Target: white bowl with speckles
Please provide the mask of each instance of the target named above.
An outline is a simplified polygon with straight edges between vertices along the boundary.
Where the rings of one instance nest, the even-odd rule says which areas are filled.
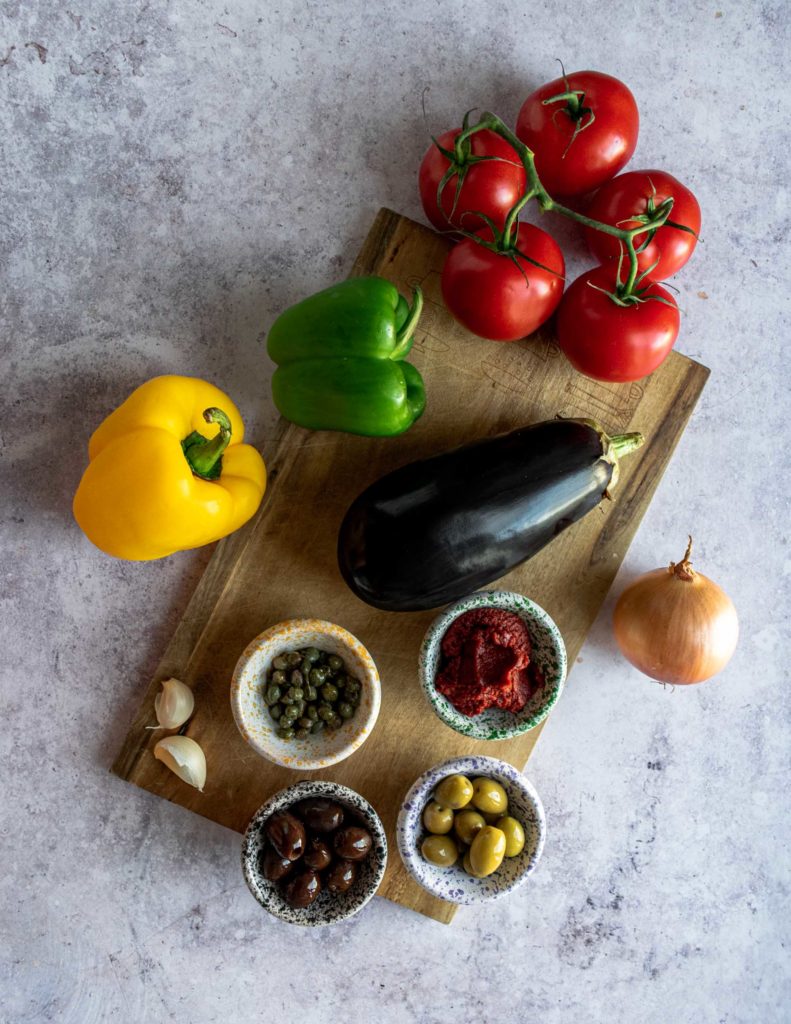
[[[433,895],[443,900],[458,904],[484,903],[504,896],[522,885],[536,868],[544,848],[546,828],[545,814],[540,797],[528,779],[510,763],[482,755],[470,755],[448,760],[429,769],[418,778],[405,797],[397,820],[396,835],[398,848],[406,870],[416,882]],[[478,878],[467,874],[462,865],[464,845],[459,843],[460,856],[457,862],[449,867],[441,867],[428,862],[421,853],[421,844],[429,834],[422,823],[423,810],[432,799],[437,786],[445,777],[458,774],[465,776],[471,780],[480,777],[494,779],[504,787],[508,798],[508,814],[519,820],[525,830],[525,847],[519,855],[504,859],[500,867],[489,876]]]
[[[370,654],[360,641],[341,626],[320,619],[292,619],[277,624],[264,631],[249,644],[238,661],[231,684],[231,703],[235,722],[243,738],[261,756],[274,763],[297,770],[317,770],[339,763],[360,748],[373,730],[380,710],[381,694],[379,675]],[[300,739],[284,740],[277,735],[277,723],[271,716],[264,699],[267,675],[273,660],[280,654],[313,646],[342,658],[347,672],[358,679],[362,686],[361,701],[354,716],[333,732],[326,731]]]

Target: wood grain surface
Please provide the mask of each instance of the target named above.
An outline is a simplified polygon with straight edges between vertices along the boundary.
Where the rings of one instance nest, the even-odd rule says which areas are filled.
[[[605,385],[575,374],[545,330],[520,343],[498,344],[474,338],[455,323],[442,305],[439,276],[449,243],[431,230],[385,209],[377,216],[352,272],[388,277],[407,295],[411,284],[421,284],[427,301],[410,358],[425,376],[428,398],[427,413],[409,432],[396,439],[376,440],[326,432],[312,433],[285,423],[278,441],[266,453],[270,484],[261,509],[247,526],[219,544],[147,690],[112,770],[124,779],[240,832],[260,805],[277,790],[308,776],[336,780],[358,791],[376,807],[389,833],[389,864],[380,894],[446,923],[457,909],[425,893],[404,871],[395,843],[394,825],[404,793],[424,769],[451,756],[480,751],[524,767],[542,730],[508,741],[486,742],[464,739],[435,718],[418,687],[417,668],[418,645],[435,612],[387,613],[366,606],[345,587],[337,568],[335,550],[338,527],[348,505],[362,488],[399,465],[467,441],[558,415],[596,417],[610,433],[641,429],[647,439],[645,447],[625,460],[614,497],[558,537],[537,556],[499,581],[501,587],[522,592],[543,606],[561,627],[572,666],[706,381],[708,369],[675,352],[653,376],[636,384]],[[352,631],[370,650],[382,679],[382,708],[376,728],[364,746],[343,763],[317,773],[299,773],[267,763],[245,744],[234,725],[229,702],[229,686],[235,663],[250,640],[274,622],[303,615],[329,619]],[[159,682],[174,674],[195,690],[196,710],[186,732],[202,745],[208,761],[208,780],[203,794],[182,783],[151,755],[161,733],[148,732]],[[562,696],[553,714],[562,713]]]

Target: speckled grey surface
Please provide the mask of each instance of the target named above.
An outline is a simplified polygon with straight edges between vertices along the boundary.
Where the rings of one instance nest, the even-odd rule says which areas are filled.
[[[346,3],[56,2],[0,1],[2,411],[2,780],[0,910],[0,1020],[12,1022],[251,1022],[263,1020],[495,1021],[773,1024],[788,1019],[788,572],[788,210],[788,6],[780,2],[519,2]],[[547,810],[548,844],[536,874],[514,896],[486,907],[463,908],[449,929],[378,898],[346,925],[309,934],[272,921],[249,895],[239,869],[239,836],[112,778],[107,771],[148,679],[209,556],[207,550],[140,567],[113,562],[92,551],[68,515],[90,429],[141,380],[166,370],[205,375],[234,394],[259,444],[273,435],[262,332],[286,303],[344,276],[379,205],[420,216],[413,176],[426,141],[419,100],[425,85],[431,127],[442,131],[475,104],[513,118],[526,91],[556,74],[555,57],[621,75],[641,105],[642,127],[634,167],[664,166],[695,187],[703,209],[705,242],[677,281],[685,314],[679,349],[713,367],[712,377],[629,554],[613,593],[638,572],[679,557],[688,530],[696,535],[699,564],[731,592],[741,615],[744,639],[722,680],[681,693],[654,688],[615,655],[606,603],[528,769]]]

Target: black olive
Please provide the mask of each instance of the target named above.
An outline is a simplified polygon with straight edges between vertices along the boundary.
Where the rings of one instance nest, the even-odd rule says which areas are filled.
[[[261,872],[266,879],[270,881],[278,881],[285,877],[294,866],[295,862],[283,857],[271,846],[267,846],[259,855],[259,864]]]
[[[285,886],[285,898],[292,907],[299,908],[305,908],[311,905],[318,896],[321,890],[321,882],[318,874],[311,870],[306,870],[292,877]]]
[[[304,853],[306,845],[306,835],[303,823],[287,811],[283,811],[272,815],[268,820],[265,826],[265,834],[278,854],[290,861],[297,860]]]
[[[331,832],[338,828],[342,825],[344,818],[343,808],[338,804],[325,798],[308,798],[297,803],[292,809],[312,831],[322,833]]]
[[[363,828],[356,826],[350,826],[336,833],[334,837],[334,849],[342,859],[353,861],[363,861],[368,855],[372,846],[372,839],[370,834]]]
[[[317,837],[313,837],[308,842],[307,849],[303,858],[305,864],[309,867],[317,871],[321,871],[328,867],[332,860],[332,854],[328,845],[321,839]]]
[[[357,864],[351,861],[343,860],[338,860],[331,867],[326,878],[326,887],[330,892],[337,893],[342,893],[347,891],[355,881],[357,876]]]

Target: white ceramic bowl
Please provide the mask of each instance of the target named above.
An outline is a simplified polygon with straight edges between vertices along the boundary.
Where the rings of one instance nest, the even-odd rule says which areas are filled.
[[[293,619],[276,624],[263,632],[248,645],[237,663],[231,686],[231,701],[234,718],[241,734],[248,744],[262,756],[277,764],[298,770],[315,770],[328,767],[345,759],[363,744],[373,729],[379,714],[381,695],[378,671],[368,651],[352,634],[338,625],[318,619]],[[355,676],[362,685],[360,704],[354,716],[333,732],[325,731],[302,739],[285,740],[277,736],[277,724],[271,717],[263,696],[267,674],[274,658],[282,653],[312,646],[342,658],[349,674]]]
[[[270,913],[289,923],[313,927],[336,923],[354,915],[372,898],[381,883],[387,863],[387,842],[385,832],[379,816],[366,800],[354,791],[337,783],[324,781],[304,781],[282,790],[270,798],[256,813],[249,823],[242,844],[242,867],[249,889],[258,902]],[[262,828],[272,814],[289,808],[299,801],[310,797],[323,797],[335,801],[352,813],[371,834],[374,843],[368,858],[360,864],[357,879],[347,892],[336,894],[323,891],[309,908],[293,908],[286,901],[279,885],[264,878],[260,870],[259,855],[267,843]]]
[[[486,756],[471,755],[446,761],[428,770],[419,777],[407,794],[400,810],[396,829],[398,849],[407,870],[417,883],[438,898],[457,904],[483,903],[503,896],[523,884],[536,867],[543,850],[546,826],[543,805],[533,785],[510,763]],[[475,878],[464,871],[460,858],[454,866],[443,868],[424,860],[420,848],[422,841],[429,834],[422,824],[422,814],[436,787],[443,778],[456,774],[464,775],[472,780],[478,777],[492,778],[502,784],[508,797],[508,813],[522,823],[525,833],[525,847],[518,856],[504,859],[499,869],[485,878]]]
[[[543,721],[560,696],[565,680],[567,668],[566,650],[559,628],[544,609],[523,595],[515,592],[493,590],[477,592],[454,603],[433,620],[426,633],[419,654],[419,677],[424,693],[436,714],[448,726],[461,734],[475,739],[498,740],[513,738],[534,728]],[[521,711],[513,713],[497,708],[490,708],[475,717],[465,716],[443,695],[435,689],[435,679],[440,667],[442,639],[454,620],[468,611],[479,608],[498,609],[516,613],[526,623],[532,642],[532,657],[544,675],[544,685],[534,694]]]

